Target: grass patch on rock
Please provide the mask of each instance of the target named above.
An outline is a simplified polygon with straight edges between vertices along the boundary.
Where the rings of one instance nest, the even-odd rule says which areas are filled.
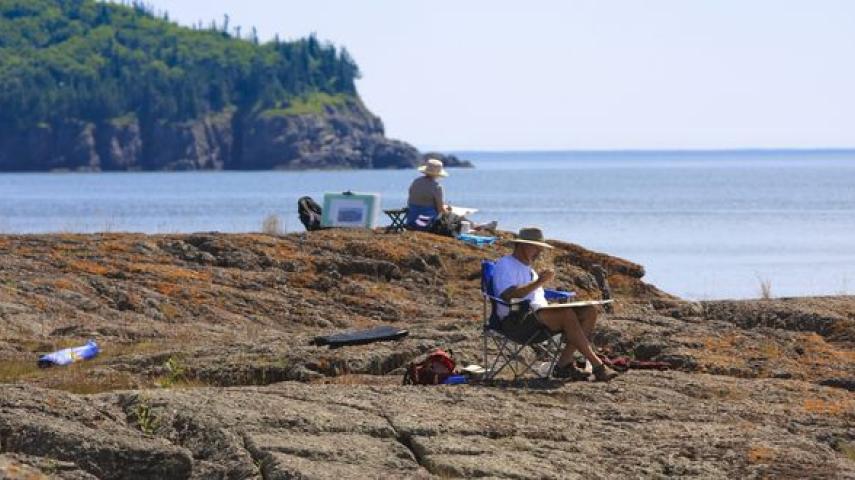
[[[271,109],[266,110],[261,113],[262,118],[270,118],[301,115],[315,115],[324,113],[326,107],[340,107],[346,105],[347,101],[349,97],[344,94],[330,94],[319,92],[315,92],[300,97],[292,98],[287,104],[281,108]]]

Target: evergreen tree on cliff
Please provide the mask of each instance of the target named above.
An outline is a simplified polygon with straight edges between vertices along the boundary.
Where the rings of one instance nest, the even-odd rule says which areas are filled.
[[[245,41],[230,29],[227,16],[220,26],[186,28],[170,22],[167,13],[157,13],[141,2],[117,4],[83,0],[0,0],[0,170],[129,170],[154,169],[285,168],[369,168],[410,167],[419,162],[418,152],[410,145],[385,139],[382,123],[363,106],[354,87],[360,71],[349,54],[313,37],[261,44],[254,30]]]

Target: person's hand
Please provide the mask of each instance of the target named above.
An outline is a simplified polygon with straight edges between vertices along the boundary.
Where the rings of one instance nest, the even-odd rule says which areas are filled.
[[[546,269],[538,273],[538,279],[541,285],[545,284],[553,280],[555,276],[555,271],[551,269]]]
[[[447,212],[451,212],[452,209],[451,206],[447,204],[443,206],[445,211]]]

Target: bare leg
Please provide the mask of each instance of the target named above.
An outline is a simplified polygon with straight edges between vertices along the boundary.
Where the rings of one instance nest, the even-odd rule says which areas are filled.
[[[597,311],[595,307],[592,306],[573,308],[572,311],[576,316],[583,331],[589,345],[591,344],[592,333],[595,327],[597,319]],[[570,352],[571,357],[575,351],[575,349]]]
[[[573,309],[585,334],[590,342],[590,339],[597,321],[597,311],[595,307],[591,306],[587,306]]]
[[[569,364],[572,360],[572,354],[576,348],[595,366],[603,364],[598,356],[594,353],[575,313],[570,309],[561,309],[559,310],[549,310],[538,312],[538,320],[553,331],[563,331],[567,339],[567,343],[559,358],[558,365],[563,366]]]

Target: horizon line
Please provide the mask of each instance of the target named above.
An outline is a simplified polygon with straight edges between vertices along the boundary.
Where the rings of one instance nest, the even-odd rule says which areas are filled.
[[[855,153],[855,147],[746,147],[744,148],[536,148],[486,149],[470,148],[459,149],[451,148],[440,149],[436,148],[419,148],[425,152],[480,153],[583,153],[589,154],[606,153],[765,153]]]

